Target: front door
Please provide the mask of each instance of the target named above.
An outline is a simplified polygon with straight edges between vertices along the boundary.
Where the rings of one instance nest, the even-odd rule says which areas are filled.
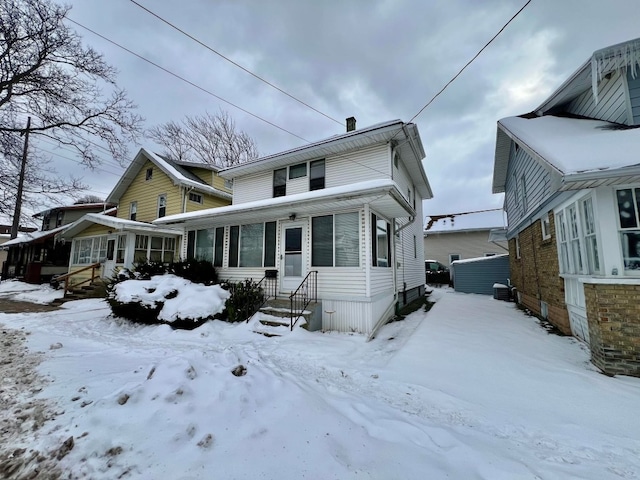
[[[291,292],[295,291],[302,281],[306,274],[305,269],[306,261],[305,242],[306,238],[304,225],[300,224],[288,224],[282,226],[281,283],[281,291],[286,292]]]
[[[109,236],[107,239],[107,244],[106,257],[103,263],[102,278],[109,278],[113,276],[116,262],[116,248],[117,236]]]

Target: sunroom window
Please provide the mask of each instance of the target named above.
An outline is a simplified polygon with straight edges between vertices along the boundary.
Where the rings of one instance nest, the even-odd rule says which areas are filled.
[[[621,244],[625,272],[637,274],[640,273],[640,188],[627,188],[616,191],[619,223]]]

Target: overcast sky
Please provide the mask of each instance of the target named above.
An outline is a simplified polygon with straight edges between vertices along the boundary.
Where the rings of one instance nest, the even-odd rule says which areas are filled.
[[[138,0],[143,5],[216,50],[327,115],[343,122],[346,117],[356,116],[358,128],[393,119],[409,121],[508,20],[527,0],[386,0],[265,1],[261,0]],[[416,119],[426,153],[424,166],[435,196],[424,204],[426,216],[502,207],[503,197],[490,193],[497,119],[532,111],[597,49],[640,36],[640,3],[636,0],[534,0],[446,91]],[[312,142],[342,132],[344,127],[276,91],[159,21],[129,0],[72,0],[69,17],[223,98]],[[119,70],[118,84],[125,88],[149,126],[224,109],[234,118],[238,127],[254,138],[261,154],[270,154],[304,144],[301,140],[259,120],[171,76],[77,26],[85,41],[104,54],[105,59]],[[105,164],[103,171],[83,173],[84,180],[98,196],[106,197],[124,169]],[[53,156],[60,172],[78,166],[65,158]],[[145,139],[131,149],[131,159],[139,146],[160,150]]]

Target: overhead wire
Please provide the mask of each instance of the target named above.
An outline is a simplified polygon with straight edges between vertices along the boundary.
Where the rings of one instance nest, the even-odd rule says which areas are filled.
[[[518,15],[533,1],[529,0],[502,26],[502,27],[463,67],[427,102],[407,123],[411,123],[427,108],[432,104],[435,99],[441,95],[448,87],[451,84],[460,76],[467,67],[473,63],[486,48],[497,38]]]
[[[177,26],[141,4],[134,0],[129,0],[134,4],[159,20],[182,34],[223,59],[228,62],[239,68],[250,75],[278,91],[297,102],[336,123],[340,125],[344,125],[344,122],[340,121],[317,109],[282,89],[250,70],[234,61]]]
[[[219,96],[208,90],[154,62],[139,54],[102,35],[72,19],[66,16],[67,20],[90,32],[108,42],[146,62],[152,65],[170,75],[190,85],[215,98],[241,111],[257,119],[278,129],[306,142],[310,142],[308,140],[260,116],[251,112],[240,106]]]

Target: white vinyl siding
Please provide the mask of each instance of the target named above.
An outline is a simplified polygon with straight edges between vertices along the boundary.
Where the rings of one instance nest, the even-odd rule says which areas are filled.
[[[596,105],[591,88],[590,88],[568,104],[567,109],[568,112],[576,115],[617,123],[626,124],[631,124],[628,117],[628,112],[626,100],[626,91],[624,83],[624,76],[616,72],[612,72],[610,79],[605,78],[598,84],[598,102]]]

